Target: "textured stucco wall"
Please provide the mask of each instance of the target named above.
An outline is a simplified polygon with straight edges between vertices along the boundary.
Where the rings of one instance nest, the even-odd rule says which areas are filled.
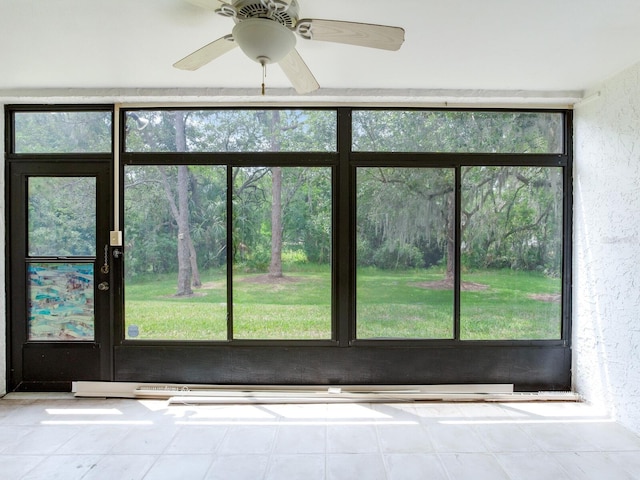
[[[4,180],[4,147],[5,143],[4,138],[4,105],[0,103],[0,152],[3,152],[0,158],[0,188],[3,193],[0,197],[0,295],[0,395],[6,393],[6,375],[7,369],[6,360],[7,356],[6,341],[6,312],[5,289],[5,227]]]
[[[590,402],[607,407],[617,420],[640,435],[640,63],[601,85],[593,96],[575,107],[574,228],[574,282],[573,305],[574,388]]]

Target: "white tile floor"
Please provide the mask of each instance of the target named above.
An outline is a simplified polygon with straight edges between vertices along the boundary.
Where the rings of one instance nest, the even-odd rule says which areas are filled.
[[[0,480],[64,479],[137,480],[261,479],[348,480],[444,479],[595,480],[640,479],[640,438],[610,420],[608,416],[587,405],[575,403],[448,403],[206,406],[167,406],[167,402],[103,399],[37,399],[20,397],[0,400]]]

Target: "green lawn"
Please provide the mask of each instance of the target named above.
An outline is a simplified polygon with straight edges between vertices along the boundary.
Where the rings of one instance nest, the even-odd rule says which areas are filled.
[[[560,302],[561,282],[559,278],[549,278],[541,274],[526,272],[517,272],[505,270],[479,272],[475,274],[463,275],[463,281],[473,282],[490,286],[486,291],[461,292],[461,339],[559,339],[561,334],[561,306]]]
[[[368,268],[359,270],[357,281],[356,329],[358,338],[419,338],[440,339],[453,338],[453,290],[432,289],[421,287],[424,283],[441,281],[444,276],[442,272],[428,270],[392,271]]]
[[[241,273],[234,275],[234,339],[331,339],[331,284],[329,267],[307,266],[286,274],[283,280],[272,282],[263,275]],[[560,303],[556,300],[560,290],[560,281],[540,274],[501,270],[463,274],[463,282],[475,285],[476,290],[461,291],[461,338],[468,340],[493,339],[556,339],[560,337]],[[430,270],[390,271],[362,268],[357,275],[357,338],[453,339],[453,291],[433,284],[443,279],[442,272]],[[195,290],[194,296],[186,298],[174,297],[176,276],[157,277],[152,280],[127,283],[125,293],[125,314],[127,327],[136,326],[139,332],[137,339],[196,340],[227,340],[226,278],[223,272],[206,272],[203,276],[203,287]]]

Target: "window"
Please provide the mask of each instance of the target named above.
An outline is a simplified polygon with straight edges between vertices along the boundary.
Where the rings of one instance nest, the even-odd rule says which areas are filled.
[[[226,167],[207,165],[140,165],[126,167],[124,179],[125,249],[125,313],[127,338],[146,340],[227,340],[227,225],[226,218],[227,190]]]
[[[465,111],[420,110],[405,111],[401,110],[360,110],[353,113],[353,150],[363,152],[440,152],[463,153],[514,153],[521,154],[544,153],[564,153],[563,115],[557,112]]]
[[[452,339],[454,335],[454,272],[453,268],[455,205],[454,200],[455,176],[452,168],[430,168],[363,167],[357,170],[357,283],[356,287],[357,317],[357,339],[407,338],[420,339]]]
[[[14,152],[19,154],[92,153],[110,153],[112,149],[112,111],[75,111],[66,109],[61,111],[20,111],[14,113],[15,135],[13,140]]]
[[[11,307],[15,365],[26,364],[35,372],[59,340],[100,358],[101,377],[134,382],[305,384],[391,384],[510,383],[523,390],[565,390],[571,384],[571,205],[572,164],[571,111],[311,108],[120,108],[120,170],[115,169],[110,136],[112,107],[8,107],[7,166],[10,185],[8,216],[13,272]],[[49,318],[47,293],[66,289],[64,304],[72,307],[69,318]],[[109,230],[123,230],[123,245],[111,245]],[[120,194],[112,204],[109,192]]]
[[[131,152],[241,152],[336,152],[336,112],[327,110],[145,110],[127,112],[126,121],[126,151]]]
[[[331,341],[334,336],[332,294],[333,166],[336,147],[336,111],[266,110],[197,110],[145,111],[126,111],[128,164],[124,168],[125,228],[125,335],[128,339],[226,342],[232,340],[308,340]]]
[[[338,152],[338,113],[333,110],[201,110],[127,110],[124,181],[126,257],[125,268],[125,335],[127,339],[223,342],[250,341],[484,341],[557,340],[562,339],[565,193],[564,117],[561,112],[400,110],[352,110],[350,119],[352,151]],[[337,224],[349,232],[350,249],[335,250]],[[336,202],[345,196],[352,199],[348,212]],[[336,178],[337,171],[354,179],[346,182]],[[344,222],[352,210],[353,226]],[[351,317],[335,312],[355,312]]]
[[[28,227],[27,250],[29,256],[39,257],[48,256],[95,256],[96,235],[95,216],[96,216],[95,179],[91,177],[74,177],[68,176],[48,177],[30,176],[28,180]]]
[[[94,261],[96,242],[96,179],[92,177],[58,176],[29,176],[27,180],[27,256],[26,260],[28,337],[29,341],[81,341],[94,339]]]
[[[565,196],[563,178],[567,171],[557,165],[564,161],[563,114],[556,112],[523,112],[362,110],[353,112],[353,162],[356,167],[356,338],[360,340],[409,339],[501,340],[559,340],[562,336],[563,217]]]
[[[233,171],[233,339],[283,339],[330,340],[332,336],[332,294],[331,255],[332,222],[331,209],[332,192],[331,185],[331,169],[326,167],[235,167]]]
[[[563,196],[562,169],[554,167],[462,167],[461,248],[461,338],[468,340],[497,340],[559,339],[561,335],[562,261],[562,206]]]

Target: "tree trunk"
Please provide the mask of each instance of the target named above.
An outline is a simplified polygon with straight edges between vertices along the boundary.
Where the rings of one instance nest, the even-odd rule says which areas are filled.
[[[192,286],[201,286],[197,264],[197,257],[190,234],[189,217],[189,171],[187,165],[178,165],[177,204],[172,210],[178,227],[178,269],[177,296],[193,295]],[[176,151],[181,152],[187,151],[185,125],[185,117],[183,112],[177,111],[174,116],[176,141]]]
[[[282,167],[274,167],[271,169],[272,177],[272,198],[271,221],[271,257],[269,269],[269,276],[279,278],[283,276],[282,267],[282,241],[283,237],[282,214]],[[270,151],[275,152],[279,152],[281,148],[279,136],[275,133],[280,131],[281,126],[280,111],[273,110],[271,120],[271,138]]]
[[[445,281],[449,284],[454,285],[455,265],[456,239],[455,238],[455,192],[453,191],[447,195],[447,251],[446,272]]]
[[[181,164],[178,168],[178,182],[177,186],[178,194],[178,214],[176,219],[178,227],[178,271],[177,296],[190,295],[193,293],[191,286],[191,276],[192,272],[191,265],[191,254],[189,246],[190,241],[188,215],[188,167]]]
[[[274,277],[282,277],[282,230],[282,167],[272,167],[272,200],[271,223],[271,258],[269,270],[269,276]]]
[[[190,257],[191,275],[192,280],[191,281],[192,286],[197,288],[203,286],[200,278],[199,271],[197,264],[197,254],[193,242],[189,232],[188,237],[188,245]]]

